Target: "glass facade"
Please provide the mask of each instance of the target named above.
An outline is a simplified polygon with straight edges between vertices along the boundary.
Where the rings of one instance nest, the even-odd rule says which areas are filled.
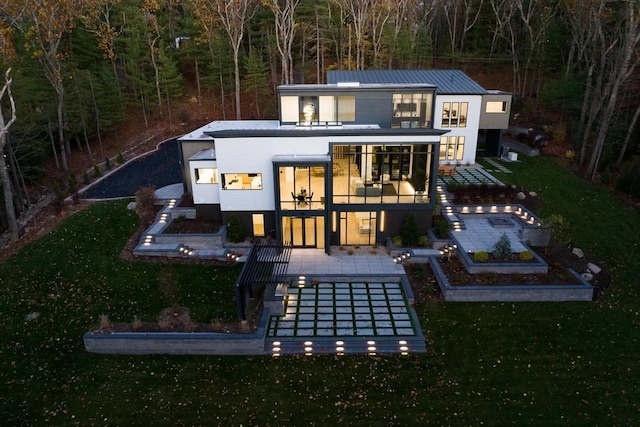
[[[356,97],[351,95],[337,96],[327,95],[329,96],[283,96],[280,98],[281,106],[281,118],[282,122],[292,122],[300,125],[327,124],[332,124],[355,121]]]
[[[392,128],[431,128],[433,95],[432,93],[402,93],[398,94],[393,94],[393,107]]]
[[[321,210],[325,210],[325,165],[294,166],[278,166],[278,173],[280,197],[280,208],[284,211],[300,211]]]
[[[338,145],[333,145],[332,158],[333,180],[332,184],[333,204],[404,204],[429,203],[430,174],[433,158],[433,146],[428,144],[416,145],[412,144],[364,145]]]

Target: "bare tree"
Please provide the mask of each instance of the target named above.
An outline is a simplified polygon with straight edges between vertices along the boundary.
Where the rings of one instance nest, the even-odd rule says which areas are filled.
[[[356,60],[355,67],[359,70],[364,69],[365,65],[364,57],[366,49],[366,34],[369,30],[371,22],[371,12],[373,5],[373,0],[332,0],[336,3],[349,14],[350,18],[349,30],[353,29],[355,39],[356,55]],[[349,36],[349,43],[351,43],[351,36]]]
[[[234,61],[236,109],[236,116],[237,120],[241,120],[240,87],[239,52],[246,26],[257,10],[261,3],[256,0],[215,0],[216,10],[229,37],[232,46]]]
[[[622,4],[618,20],[618,27],[613,36],[615,40],[615,49],[611,50],[611,55],[608,64],[608,80],[599,97],[599,102],[605,99],[600,116],[600,124],[595,138],[590,160],[585,173],[591,180],[595,179],[602,152],[611,122],[616,113],[618,97],[620,92],[640,62],[640,57],[637,52],[640,41],[640,22],[638,14],[640,13],[640,4],[635,1],[627,1]]]
[[[289,84],[293,82],[293,68],[292,47],[296,30],[295,11],[301,0],[265,0],[264,3],[274,14],[275,18],[275,27],[277,48],[281,59],[281,83],[285,84]]]
[[[381,63],[382,59],[380,54],[382,49],[382,39],[385,32],[385,28],[391,15],[391,10],[396,0],[384,0],[382,1],[374,2],[371,11],[371,15],[370,36],[373,49],[372,50],[372,65],[377,68]]]
[[[473,0],[444,0],[442,6],[446,17],[452,56],[458,50],[460,54],[464,51],[467,35],[478,20],[483,6],[484,0],[479,0],[479,5]]]
[[[123,27],[117,28],[112,24],[111,15],[114,7],[118,6],[122,0],[87,0],[87,4],[86,13],[79,17],[87,29],[96,35],[99,47],[104,53],[111,63],[115,79],[118,80],[116,61],[117,56],[115,48],[116,40],[122,32]]]
[[[16,120],[16,109],[11,90],[11,86],[12,80],[10,76],[10,67],[5,74],[5,81],[3,86],[0,90],[0,178],[2,185],[4,197],[10,236],[10,241],[14,242],[18,240],[18,226],[15,214],[15,209],[13,201],[13,192],[5,158],[5,154],[4,149],[6,144],[8,132],[10,127]],[[2,101],[6,94],[8,98],[10,107],[11,117],[6,123],[5,121],[2,109]]]
[[[391,14],[390,18],[392,26],[392,35],[391,42],[389,46],[388,63],[388,68],[392,70],[393,65],[395,50],[398,42],[399,36],[403,28],[406,24],[404,19],[407,19],[409,10],[414,0],[396,0],[395,2],[391,1],[390,4],[390,10]]]

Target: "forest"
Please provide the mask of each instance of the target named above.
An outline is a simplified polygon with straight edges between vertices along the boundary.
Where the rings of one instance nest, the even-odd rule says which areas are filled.
[[[545,128],[566,150],[565,156],[585,178],[611,185],[623,192],[640,197],[640,168],[637,127],[640,116],[640,88],[637,83],[640,46],[640,2],[600,0],[193,0],[0,0],[0,179],[2,183],[0,228],[8,230],[11,241],[19,238],[19,219],[33,202],[28,195],[34,185],[45,185],[58,197],[73,193],[88,174],[70,165],[69,157],[78,153],[94,168],[110,157],[103,141],[117,133],[128,117],[139,124],[140,133],[159,121],[179,135],[179,124],[190,123],[195,109],[210,108],[209,119],[274,118],[277,112],[274,96],[277,85],[293,83],[323,83],[327,69],[382,69],[461,68],[475,78],[475,74],[504,76],[496,89],[514,92],[514,112],[528,120],[526,126]],[[126,147],[114,147],[119,156]],[[54,169],[53,179],[45,173]]]

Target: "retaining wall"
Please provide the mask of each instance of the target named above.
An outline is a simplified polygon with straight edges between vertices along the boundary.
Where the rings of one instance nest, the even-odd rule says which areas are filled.
[[[431,266],[445,301],[466,302],[504,302],[575,301],[592,301],[594,288],[580,277],[575,271],[568,269],[576,279],[576,284],[522,285],[502,285],[498,286],[480,285],[460,285],[452,286],[435,258],[430,258]]]
[[[255,355],[264,354],[264,350],[266,330],[269,317],[269,310],[264,308],[256,333],[252,334],[226,334],[222,333],[182,332],[169,333],[161,332],[127,332],[99,333],[87,332],[83,337],[85,348],[88,352],[104,354],[170,354],[193,355],[199,354],[206,355]]]

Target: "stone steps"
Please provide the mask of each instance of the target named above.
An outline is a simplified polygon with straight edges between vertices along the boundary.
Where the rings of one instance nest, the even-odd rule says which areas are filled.
[[[278,355],[323,354],[396,354],[425,353],[427,346],[422,336],[392,336],[386,337],[377,336],[373,337],[344,337],[320,338],[316,337],[274,338],[266,338],[265,343],[265,354]]]

